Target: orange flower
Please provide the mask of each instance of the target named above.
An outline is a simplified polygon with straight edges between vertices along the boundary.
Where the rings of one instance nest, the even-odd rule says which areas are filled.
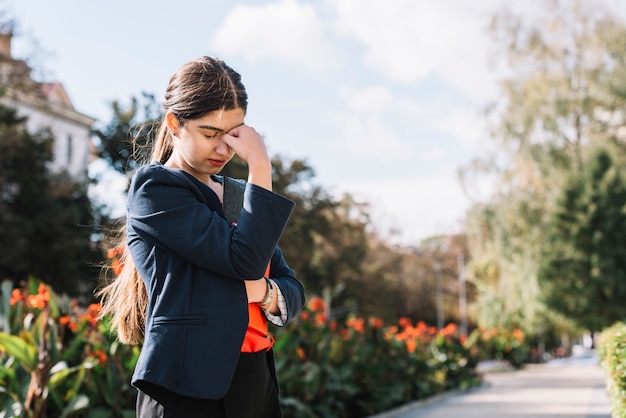
[[[70,330],[75,333],[76,333],[78,325],[77,324],[75,321],[70,321],[68,325]]]
[[[320,312],[315,315],[315,322],[317,325],[321,325],[326,323],[327,319],[327,315],[325,313],[321,312]]]
[[[48,289],[44,284],[40,284],[38,288],[38,294],[45,302],[49,302],[50,300],[50,294]]]
[[[115,275],[118,276],[121,274],[123,267],[123,265],[118,258],[116,258],[112,261],[111,266]]]
[[[309,312],[305,311],[302,311],[300,315],[300,318],[305,321],[309,319]]]
[[[40,296],[42,295],[28,295],[26,301],[27,305],[30,307],[38,309],[44,309],[46,305],[46,301]]]
[[[309,307],[312,311],[316,312],[325,310],[325,304],[322,298],[318,297],[314,297],[310,299],[309,303]]]
[[[116,257],[121,257],[124,251],[124,248],[121,246],[115,246],[117,247],[110,248],[107,252],[107,257],[108,259],[112,259]]]
[[[301,347],[297,347],[296,349],[296,353],[298,357],[301,361],[306,361],[307,357],[306,356],[305,350]]]
[[[121,245],[116,247],[112,248],[107,251],[107,258],[112,260],[111,263],[111,267],[115,275],[118,276],[121,274],[123,268],[123,264],[121,261],[124,251],[124,249]]]
[[[519,329],[515,329],[513,332],[513,335],[514,337],[519,343],[523,343],[524,337],[523,331]]]
[[[107,360],[107,356],[105,352],[103,350],[99,349],[88,353],[89,357],[94,358],[98,363],[101,366],[105,364]]]
[[[373,317],[369,319],[369,322],[370,326],[376,329],[381,329],[384,324],[383,319]]]
[[[351,318],[346,321],[346,325],[350,328],[354,329],[355,331],[359,333],[363,333],[364,331],[364,324],[365,322],[363,318]]]
[[[98,318],[99,313],[101,309],[101,305],[99,304],[90,304],[87,308],[87,312],[81,316],[81,320],[87,320],[92,328],[94,328],[97,326]]]
[[[412,326],[411,321],[409,318],[405,317],[401,317],[399,320],[399,323],[400,327],[405,328]]]
[[[337,328],[337,324],[336,320],[331,320],[328,325],[330,330],[334,332]]]
[[[449,323],[446,327],[441,330],[441,334],[445,337],[451,336],[455,334],[457,330],[457,328],[456,324],[452,323]]]
[[[384,335],[384,337],[386,340],[390,340],[395,337],[398,331],[398,327],[394,325],[389,327],[388,327]]]
[[[66,315],[59,318],[59,324],[63,326],[67,326],[72,332],[76,332],[77,328],[77,323],[70,317]]]
[[[407,351],[410,353],[414,353],[417,347],[417,344],[415,340],[413,339],[407,339],[406,342]]]
[[[21,290],[16,288],[17,289],[13,289],[11,294],[10,305],[12,306],[16,304],[17,302],[22,301],[24,300],[24,296]]]

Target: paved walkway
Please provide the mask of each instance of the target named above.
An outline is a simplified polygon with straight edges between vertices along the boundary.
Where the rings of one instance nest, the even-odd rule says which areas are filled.
[[[457,392],[414,403],[370,418],[419,418],[496,417],[516,418],[521,417],[544,418],[611,418],[610,405],[605,383],[605,376],[595,356],[558,360],[539,365],[530,365],[521,371],[490,373],[485,374],[485,383],[482,387],[463,392]]]

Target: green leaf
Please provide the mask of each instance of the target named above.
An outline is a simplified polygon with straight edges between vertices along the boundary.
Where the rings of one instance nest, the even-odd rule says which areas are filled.
[[[55,388],[61,383],[69,376],[79,371],[85,366],[81,365],[83,364],[69,368],[65,362],[60,362],[53,368],[54,372],[50,375],[49,385],[51,389]]]
[[[37,365],[38,351],[37,347],[19,337],[2,332],[0,335],[0,351],[4,351],[9,355],[15,357],[20,363],[25,370],[29,373],[33,371]]]
[[[86,395],[80,394],[71,400],[67,406],[63,410],[60,418],[65,418],[69,417],[78,412],[85,411],[89,406],[89,399]]]

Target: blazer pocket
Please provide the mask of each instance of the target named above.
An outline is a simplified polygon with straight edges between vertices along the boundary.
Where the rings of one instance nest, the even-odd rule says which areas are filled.
[[[205,315],[169,315],[167,316],[158,316],[153,318],[153,325],[207,325],[207,320]]]

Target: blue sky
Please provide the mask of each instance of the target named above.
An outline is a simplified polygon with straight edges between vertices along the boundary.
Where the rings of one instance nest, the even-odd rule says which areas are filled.
[[[537,0],[514,2],[503,0],[251,0],[229,1],[207,0],[104,0],[0,0],[9,15],[17,21],[19,30],[14,41],[13,54],[26,59],[34,50],[33,41],[45,52],[33,61],[45,69],[35,76],[63,83],[77,110],[106,123],[111,117],[109,103],[116,99],[124,102],[146,90],[160,99],[171,74],[183,63],[204,54],[220,57],[241,74],[250,98],[247,122],[264,135],[271,154],[307,160],[316,171],[316,181],[332,192],[348,192],[360,200],[370,202],[373,225],[384,237],[410,245],[429,235],[459,231],[470,199],[461,189],[457,171],[491,146],[481,112],[488,102],[497,97],[496,72],[488,66],[494,48],[483,31],[488,19],[504,2],[526,13],[535,13],[542,3]],[[390,238],[390,229],[400,231]]]

